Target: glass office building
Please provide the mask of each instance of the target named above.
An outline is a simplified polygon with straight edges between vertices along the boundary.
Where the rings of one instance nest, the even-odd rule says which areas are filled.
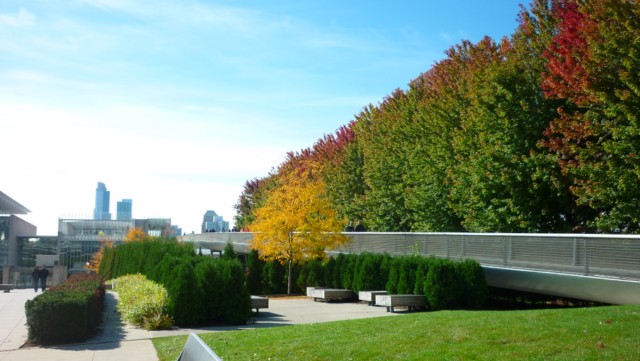
[[[110,193],[107,189],[104,183],[98,182],[96,190],[96,196],[94,212],[94,220],[111,220],[110,207]]]
[[[152,218],[150,219],[134,219],[126,221],[110,220],[59,219],[58,238],[59,246],[60,264],[65,265],[72,269],[82,268],[93,256],[98,250],[103,241],[107,241],[116,243],[121,242],[125,239],[129,231],[135,228],[139,228],[145,233],[151,236],[171,238],[171,220],[163,218]]]
[[[123,199],[122,201],[118,202],[117,203],[117,209],[116,220],[121,221],[128,221],[132,219],[132,200],[130,199]]]
[[[201,233],[212,232],[220,232],[229,231],[229,222],[224,220],[222,216],[218,216],[216,212],[212,210],[209,210],[204,213],[201,229]]]

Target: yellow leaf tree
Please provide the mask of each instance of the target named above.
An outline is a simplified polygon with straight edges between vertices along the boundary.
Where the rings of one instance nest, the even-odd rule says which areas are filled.
[[[296,263],[315,257],[324,257],[326,249],[335,248],[347,243],[348,238],[341,233],[342,223],[333,209],[331,203],[324,193],[324,183],[321,179],[313,178],[311,170],[297,169],[291,170],[280,177],[279,185],[271,191],[263,205],[255,211],[255,220],[248,226],[253,233],[252,248],[258,251],[260,258],[266,261],[278,261],[283,264],[288,264],[288,294],[291,294],[291,278],[292,264]]]
[[[100,232],[98,236],[99,249],[92,257],[90,261],[82,267],[84,268],[94,272],[94,273],[98,273],[99,266],[102,261],[103,256],[105,248],[113,248],[114,243],[109,237],[105,236],[103,232]]]
[[[135,227],[137,228],[130,228],[126,236],[123,240],[125,242],[130,242],[143,241],[152,238],[139,227]]]

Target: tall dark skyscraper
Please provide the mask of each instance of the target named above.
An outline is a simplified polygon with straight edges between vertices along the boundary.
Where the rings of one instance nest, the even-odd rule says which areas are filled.
[[[110,199],[110,192],[106,188],[105,184],[99,181],[96,190],[96,197],[94,213],[94,220],[111,220],[111,215],[109,211]]]
[[[130,221],[132,218],[132,200],[130,199],[122,199],[122,201],[118,202],[117,203],[117,210],[116,219],[122,221]]]

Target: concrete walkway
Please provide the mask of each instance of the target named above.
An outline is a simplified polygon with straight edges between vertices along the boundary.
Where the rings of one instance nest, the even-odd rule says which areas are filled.
[[[37,295],[33,290],[25,289],[20,289],[0,294],[0,318],[2,326],[0,330],[0,361],[21,360],[54,360],[77,361],[124,360],[158,360],[157,355],[148,331],[132,327],[124,324],[120,321],[119,314],[115,312],[116,294],[107,291],[105,299],[105,310],[101,327],[97,336],[84,343],[58,346],[34,347],[21,347],[26,343],[28,334],[24,309],[24,303]],[[4,326],[6,319],[11,320],[10,325]]]
[[[80,344],[40,347],[23,347],[27,340],[27,332],[24,303],[37,295],[33,290],[20,289],[5,293],[0,293],[0,361],[17,361],[58,360],[71,361],[130,360],[159,360],[150,338],[195,333],[218,332],[231,330],[250,329],[300,324],[319,323],[342,320],[397,315],[397,313],[387,313],[385,307],[371,307],[361,303],[342,302],[334,303],[315,302],[307,297],[277,297],[269,299],[269,308],[260,310],[247,325],[222,327],[188,328],[163,331],[147,331],[124,324],[115,308],[117,294],[108,291],[105,300],[105,311],[102,324],[98,335],[90,340]]]

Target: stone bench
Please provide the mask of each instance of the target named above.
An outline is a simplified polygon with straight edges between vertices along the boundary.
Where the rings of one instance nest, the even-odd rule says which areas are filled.
[[[14,288],[13,284],[0,284],[0,290],[1,290],[6,293],[8,293]]]
[[[193,333],[191,333],[188,338],[177,360],[178,361],[223,361],[200,337]]]
[[[338,300],[347,300],[352,299],[356,296],[352,290],[344,289],[318,288],[312,287],[307,287],[307,296],[313,298],[314,301],[321,300],[328,302]]]
[[[264,297],[251,295],[251,308],[256,310],[256,313],[259,313],[259,309],[264,308],[268,308],[269,306],[268,298]]]
[[[377,290],[379,291],[359,291],[358,295],[358,299],[361,301],[367,301],[369,306],[375,305],[376,303],[376,297],[380,295],[386,295],[387,293],[388,292],[381,290]]]
[[[394,307],[407,307],[409,311],[421,309],[425,309],[427,304],[426,301],[426,297],[423,295],[404,294],[394,295],[377,295],[375,301],[377,306],[387,306],[387,312],[394,312]]]

